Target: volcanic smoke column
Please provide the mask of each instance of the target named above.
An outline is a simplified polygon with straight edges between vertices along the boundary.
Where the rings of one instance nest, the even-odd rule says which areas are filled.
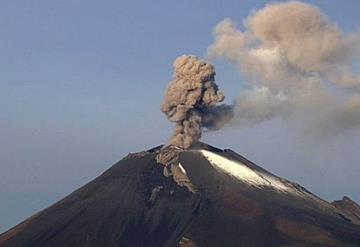
[[[215,71],[214,66],[192,55],[184,55],[177,58],[174,63],[174,74],[173,79],[166,90],[164,100],[161,106],[161,111],[166,114],[168,119],[176,124],[170,143],[171,144],[185,148],[189,147],[201,137],[202,127],[210,129],[218,129],[232,117],[232,106],[222,105],[217,106],[216,104],[223,101],[225,97],[223,93],[217,89],[219,88],[215,83]]]

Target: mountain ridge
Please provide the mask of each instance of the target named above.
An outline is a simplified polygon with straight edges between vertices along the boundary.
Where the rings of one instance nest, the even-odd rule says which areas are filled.
[[[326,202],[296,183],[281,178],[269,172],[228,148],[223,150],[204,143],[198,143],[189,149],[183,149],[172,146],[160,146],[141,152],[129,154],[95,179],[48,208],[43,210],[6,232],[0,235],[0,246],[140,246],[144,247],[191,246],[205,247],[234,246],[360,246],[360,227],[355,216],[338,206]],[[163,164],[160,156],[167,152],[170,154]]]

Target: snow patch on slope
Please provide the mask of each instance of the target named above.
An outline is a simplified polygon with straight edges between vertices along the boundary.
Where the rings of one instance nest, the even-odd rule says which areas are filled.
[[[293,189],[282,182],[279,178],[262,173],[258,171],[254,171],[244,164],[238,161],[234,161],[226,158],[222,156],[206,150],[200,150],[203,156],[205,156],[208,161],[218,170],[246,183],[256,187],[271,187],[278,191],[285,192],[289,192],[293,190]]]
[[[207,150],[199,150],[200,153],[208,160],[211,165],[219,171],[228,175],[240,181],[248,184],[254,187],[261,188],[270,188],[280,193],[284,193],[291,194],[295,196],[300,197],[307,200],[313,200],[319,203],[328,208],[332,209],[334,208],[332,205],[306,190],[299,185],[286,180],[280,178],[274,175],[268,174],[257,170],[253,170],[245,164],[240,161],[230,159],[220,155]]]

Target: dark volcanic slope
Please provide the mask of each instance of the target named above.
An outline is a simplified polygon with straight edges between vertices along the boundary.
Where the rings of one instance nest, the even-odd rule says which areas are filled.
[[[342,200],[340,200],[332,202],[333,205],[341,210],[359,224],[360,224],[360,206],[353,201],[349,198],[345,196],[344,196]]]
[[[197,247],[265,246],[360,246],[360,226],[354,216],[318,198],[298,185],[279,178],[259,167],[230,150],[220,150],[203,144],[195,148],[184,151],[177,148],[169,148],[161,151],[163,155],[161,160],[166,160],[167,168],[157,162],[156,156],[160,153],[160,148],[129,155],[91,182],[50,207],[42,211],[10,230],[0,235],[0,246],[92,246],[151,247],[199,246]]]

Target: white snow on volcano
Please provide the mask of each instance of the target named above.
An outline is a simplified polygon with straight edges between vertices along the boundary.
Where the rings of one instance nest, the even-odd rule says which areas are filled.
[[[282,192],[295,192],[293,188],[286,184],[277,177],[266,174],[259,171],[255,171],[239,161],[234,161],[222,156],[212,152],[205,150],[200,150],[201,154],[206,157],[206,158],[210,163],[213,166],[218,170],[235,178],[241,181],[256,187],[272,187],[274,190]]]

